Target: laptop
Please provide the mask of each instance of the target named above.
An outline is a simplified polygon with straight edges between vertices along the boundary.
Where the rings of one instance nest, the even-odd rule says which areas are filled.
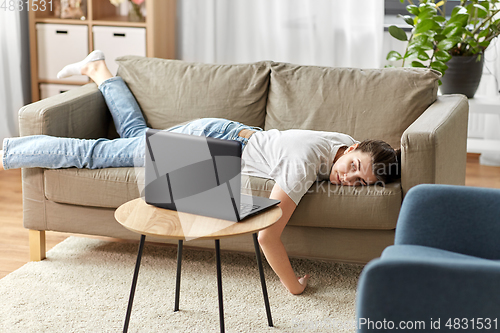
[[[280,201],[256,196],[241,194],[241,142],[228,140],[148,129],[146,133],[145,193],[145,201],[149,204],[162,208],[237,222],[277,205]]]

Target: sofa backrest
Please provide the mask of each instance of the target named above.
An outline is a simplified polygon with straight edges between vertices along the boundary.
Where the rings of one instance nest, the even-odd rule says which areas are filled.
[[[400,138],[408,126],[416,120],[437,97],[439,73],[428,69],[405,68],[363,69],[310,66],[302,66],[283,63],[273,63],[271,67],[271,79],[266,114],[265,130],[275,128],[281,130],[293,128],[340,132],[348,134],[357,140],[372,139],[381,139],[396,147],[400,147]]]
[[[372,139],[383,139],[395,147],[399,147],[402,134],[437,98],[437,90],[440,74],[434,70],[411,68],[361,69],[295,65],[286,63],[260,62],[247,64],[222,65],[195,63],[165,59],[125,56],[117,59],[119,66],[118,75],[122,77],[136,97],[150,127],[164,129],[196,118],[211,117],[225,118],[266,129],[306,129],[347,133],[357,140]]]
[[[119,63],[118,75],[122,77],[135,96],[144,114],[149,127],[163,129],[194,119],[207,117],[224,118],[234,120],[252,126],[264,127],[266,105],[268,92],[270,72],[270,62],[261,62],[246,64],[224,65],[193,63],[176,60],[172,60],[134,56],[126,56],[115,59]]]

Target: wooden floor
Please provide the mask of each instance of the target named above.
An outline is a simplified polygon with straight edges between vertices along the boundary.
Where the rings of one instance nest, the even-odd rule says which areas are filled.
[[[21,179],[20,170],[8,170],[6,171],[0,171],[0,278],[21,267],[29,261],[28,230],[24,229],[22,225],[22,200]],[[469,154],[467,159],[466,180],[466,186],[472,186],[496,188],[500,188],[500,167],[483,166],[479,164],[478,155]],[[46,232],[47,251],[55,245],[70,236],[71,234],[52,232]]]

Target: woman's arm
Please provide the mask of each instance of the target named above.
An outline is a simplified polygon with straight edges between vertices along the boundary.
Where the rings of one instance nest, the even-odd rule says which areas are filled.
[[[259,232],[258,239],[264,253],[268,262],[278,276],[280,277],[281,281],[292,294],[298,294],[302,293],[306,286],[309,275],[299,278],[297,278],[292,268],[285,248],[281,240],[281,234],[293,213],[296,207],[296,205],[290,197],[276,184],[275,184],[271,193],[270,198],[282,201],[278,206],[282,209],[282,216],[275,224],[268,228]]]

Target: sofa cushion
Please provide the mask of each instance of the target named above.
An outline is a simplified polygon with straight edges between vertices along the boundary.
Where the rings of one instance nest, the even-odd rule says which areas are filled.
[[[314,184],[302,199],[295,211],[289,223],[291,225],[305,225],[313,227],[329,227],[352,229],[365,229],[390,230],[395,229],[402,201],[402,192],[400,182],[389,183],[384,186],[339,186],[323,180]]]
[[[118,75],[122,77],[132,91],[144,113],[148,126],[158,129],[164,129],[194,119],[207,117],[224,118],[237,121],[252,126],[264,127],[265,113],[269,82],[270,62],[261,62],[246,64],[222,65],[184,62],[184,61],[132,56],[126,56],[115,59],[119,63]]]
[[[389,183],[384,186],[362,186],[358,187],[348,186],[341,186],[333,184],[328,181],[315,182],[304,196],[287,225],[318,227],[327,227],[351,229],[391,230],[395,229],[402,201],[402,192],[400,182]],[[273,180],[255,177],[244,177],[242,179],[243,193],[260,196],[269,197],[274,184]]]
[[[60,203],[87,206],[110,208],[116,208],[126,202],[136,198],[140,196],[140,190],[137,184],[144,184],[144,168],[132,168],[125,167],[121,168],[109,168],[92,170],[75,168],[46,170],[44,172],[45,196],[48,200]]]
[[[404,130],[420,116],[426,108],[436,100],[437,96],[439,73],[428,69],[405,68],[364,69],[323,67],[315,66],[302,66],[283,63],[272,63],[271,78],[267,109],[265,130],[274,129],[283,130],[293,128],[339,132],[348,134],[357,140],[372,139],[384,140],[394,147],[400,147],[400,139]]]
[[[345,187],[332,185],[328,182],[318,182],[313,185],[309,191],[302,199],[290,221],[289,225],[354,229],[377,229],[387,230],[394,229],[401,204],[401,188],[399,183],[388,184],[384,187],[369,186],[359,187]],[[139,197],[144,183],[144,168],[113,168],[93,170],[72,168],[66,169],[44,170],[45,188],[45,198],[58,203],[107,208],[115,208],[128,201]],[[274,185],[274,180],[243,176],[242,181],[242,192],[268,198]]]

